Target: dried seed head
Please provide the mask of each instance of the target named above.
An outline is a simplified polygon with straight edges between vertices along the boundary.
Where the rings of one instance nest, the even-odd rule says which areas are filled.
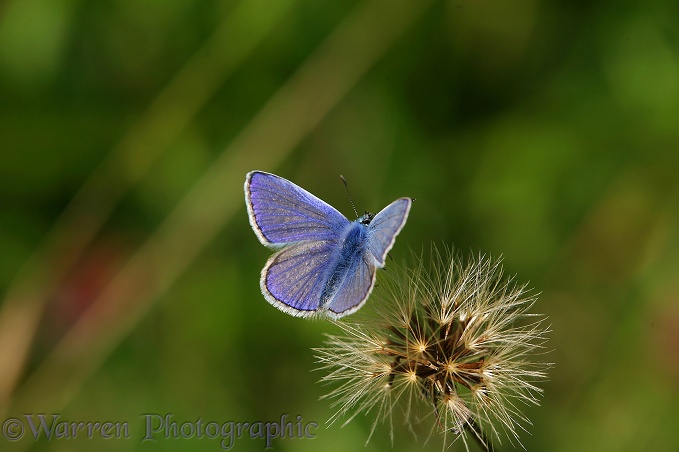
[[[543,317],[526,313],[537,298],[526,294],[526,289],[502,278],[501,262],[480,256],[463,266],[452,252],[439,253],[434,247],[430,267],[425,267],[421,258],[414,269],[399,268],[389,272],[387,281],[381,281],[373,296],[372,312],[363,312],[349,321],[335,322],[343,331],[343,336],[329,336],[324,347],[316,349],[320,369],[329,372],[320,381],[338,384],[324,397],[334,399],[333,406],[339,408],[329,423],[348,414],[347,424],[357,414],[376,410],[370,436],[379,422],[388,421],[393,436],[392,414],[399,408],[403,409],[406,423],[410,426],[423,418],[433,418],[431,432],[440,431],[444,436],[443,447],[460,438],[467,447],[470,437],[489,450],[506,437],[514,444],[520,444],[517,429],[531,423],[520,411],[517,401],[537,405],[541,389],[533,384],[544,377],[549,364],[532,359],[541,352],[548,332]]]

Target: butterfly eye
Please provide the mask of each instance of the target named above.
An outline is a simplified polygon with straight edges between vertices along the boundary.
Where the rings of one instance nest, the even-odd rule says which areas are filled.
[[[371,222],[375,215],[370,213],[366,211],[364,215],[359,218],[358,221],[360,224],[367,225]]]

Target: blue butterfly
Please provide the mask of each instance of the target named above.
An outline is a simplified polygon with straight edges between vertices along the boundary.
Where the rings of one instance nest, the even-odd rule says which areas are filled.
[[[288,180],[267,172],[254,171],[247,173],[244,187],[246,204],[251,226],[261,243],[272,248],[282,248],[269,258],[261,273],[260,286],[265,299],[279,309],[293,316],[306,317],[323,314],[336,319],[355,312],[363,306],[374,286],[376,269],[384,267],[387,254],[406,222],[412,202],[410,198],[397,199],[377,214],[366,214],[352,222],[330,205]]]

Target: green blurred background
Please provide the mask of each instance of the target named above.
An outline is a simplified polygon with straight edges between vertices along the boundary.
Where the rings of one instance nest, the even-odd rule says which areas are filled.
[[[32,439],[28,426],[22,439],[10,442],[11,425],[0,436],[0,450],[221,450],[217,439],[171,439],[144,441],[143,413],[172,414],[177,422],[276,421],[284,413],[320,424],[315,439],[274,440],[274,450],[389,450],[388,428],[380,426],[365,449],[371,418],[359,417],[345,427],[323,425],[334,412],[319,384],[312,351],[334,327],[326,322],[295,319],[271,307],[259,293],[258,274],[269,254],[249,228],[242,192],[247,170],[275,171],[353,216],[338,174],[346,176],[359,211],[377,211],[400,195],[418,199],[391,255],[396,259],[444,241],[466,253],[502,254],[506,270],[542,294],[532,311],[547,314],[553,330],[545,360],[555,363],[540,406],[524,410],[534,424],[520,436],[527,450],[676,450],[679,446],[679,114],[679,3],[669,0],[604,2],[378,0],[317,2],[312,0],[148,1],[10,0],[0,3],[0,375],[0,421],[30,413],[62,414],[61,420],[129,422],[130,439]],[[423,450],[422,444],[397,426],[395,450]],[[241,438],[232,450],[263,450],[264,440]],[[425,448],[441,449],[434,439]]]

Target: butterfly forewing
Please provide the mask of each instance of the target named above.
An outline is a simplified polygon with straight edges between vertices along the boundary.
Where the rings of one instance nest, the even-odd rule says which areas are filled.
[[[266,245],[281,246],[290,243],[314,240],[331,240],[336,239],[339,233],[349,222],[343,215],[331,206],[307,191],[287,180],[275,175],[259,171],[253,171],[247,174],[245,184],[245,194],[250,223],[261,242]]]
[[[381,211],[373,218],[368,226],[368,232],[367,236],[368,244],[368,248],[374,256],[379,267],[384,267],[386,256],[393,245],[397,236],[405,224],[412,202],[411,198],[400,198],[390,204]]]

